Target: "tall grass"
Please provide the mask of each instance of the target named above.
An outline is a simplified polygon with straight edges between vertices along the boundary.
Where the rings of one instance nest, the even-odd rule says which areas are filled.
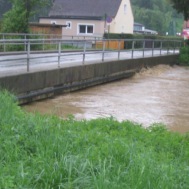
[[[127,121],[119,122],[114,119],[115,118],[77,121],[72,117],[62,120],[57,117],[37,114],[30,114],[23,111],[16,103],[13,96],[5,91],[0,91],[0,188],[3,189],[145,189],[167,189],[189,188],[189,134],[183,135],[167,131],[164,126],[154,126],[149,129],[144,129],[140,125]]]

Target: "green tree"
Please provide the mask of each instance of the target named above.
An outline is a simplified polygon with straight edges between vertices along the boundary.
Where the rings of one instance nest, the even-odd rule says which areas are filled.
[[[50,4],[51,0],[10,0],[12,4],[12,9],[5,13],[3,17],[3,26],[2,31],[4,32],[11,33],[9,32],[20,33],[28,33],[29,31],[29,20],[32,15],[36,12],[36,8],[37,6],[40,11],[40,8],[46,6],[49,2]]]
[[[157,30],[159,34],[164,34],[169,31],[170,27],[170,23],[173,22],[174,24],[175,29],[173,30],[176,32],[172,32],[172,36],[174,33],[174,35],[181,30],[183,22],[183,19],[182,14],[178,14],[176,10],[171,6],[171,0],[133,0],[131,1],[135,20],[135,22],[138,22],[144,24],[147,29]]]
[[[14,5],[13,6],[11,10],[4,14],[3,19],[3,24],[2,31],[6,33],[27,33],[28,31],[28,25],[26,17],[26,10],[25,10],[22,5],[21,7],[18,3],[17,4],[18,0],[16,0]]]
[[[173,7],[174,8],[180,13],[182,13],[184,17],[184,21],[185,20],[187,21],[189,18],[189,0],[169,0]]]

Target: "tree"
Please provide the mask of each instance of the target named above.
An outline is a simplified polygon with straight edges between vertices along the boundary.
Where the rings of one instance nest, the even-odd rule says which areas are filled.
[[[4,14],[3,19],[3,24],[2,31],[6,33],[27,33],[28,31],[28,25],[26,17],[26,10],[22,7],[24,6],[20,6],[18,0],[16,0],[11,10]]]
[[[174,8],[180,13],[182,13],[184,17],[184,19],[186,22],[189,18],[189,0],[169,0],[173,7]]]
[[[51,0],[10,0],[12,4],[12,9],[5,13],[3,17],[3,29],[2,27],[3,32],[11,33],[9,32],[18,33],[28,33],[29,31],[29,20],[32,15],[36,12],[36,8],[37,6],[40,11],[40,8],[46,6],[49,2],[50,4]]]
[[[175,30],[176,32],[180,32],[183,23],[183,19],[182,15],[177,13],[177,12],[171,5],[171,0],[148,0],[150,1],[144,0],[131,0],[135,21],[144,24],[146,28],[158,31],[159,34],[164,34],[169,31],[171,21],[175,23]]]

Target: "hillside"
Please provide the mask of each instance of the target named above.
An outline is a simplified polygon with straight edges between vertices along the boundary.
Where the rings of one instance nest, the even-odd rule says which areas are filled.
[[[131,0],[135,22],[138,22],[144,24],[146,28],[158,31],[159,33],[164,35],[167,31],[170,35],[175,35],[176,33],[181,31],[183,22],[183,17],[182,15],[177,13],[171,6],[168,2],[167,0]]]

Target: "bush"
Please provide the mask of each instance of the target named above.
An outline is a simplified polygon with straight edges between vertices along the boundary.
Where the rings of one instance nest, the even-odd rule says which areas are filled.
[[[189,40],[186,40],[186,44],[185,42],[186,46],[182,47],[180,51],[179,62],[181,65],[189,66]]]
[[[154,43],[154,47],[156,48],[160,47],[160,41],[164,41],[163,43],[163,47],[161,48],[175,48],[175,41],[180,41],[182,40],[181,37],[175,36],[163,36],[148,34],[142,35],[144,34],[128,34],[110,33],[105,33],[104,35],[104,39],[136,39],[135,44],[135,48],[143,48],[143,40],[145,40],[145,48],[152,48],[153,46],[153,45],[152,41],[155,40],[157,41]],[[132,41],[125,41],[124,48],[127,49],[131,49],[132,47]],[[137,41],[138,40],[140,41]]]

